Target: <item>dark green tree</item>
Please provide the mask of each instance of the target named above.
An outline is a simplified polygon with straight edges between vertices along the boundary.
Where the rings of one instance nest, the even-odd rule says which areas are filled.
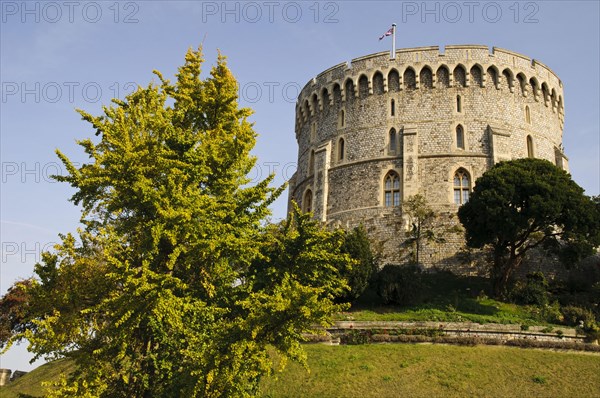
[[[566,172],[545,160],[528,158],[498,163],[477,180],[469,201],[459,209],[458,216],[466,231],[467,246],[478,248],[489,246],[493,254],[492,275],[494,283],[494,294],[499,297],[505,295],[509,279],[522,263],[525,254],[533,248],[548,249],[577,247],[577,256],[581,257],[592,253],[594,248],[600,244],[600,214],[598,208]]]
[[[366,229],[361,225],[345,233],[342,251],[350,255],[356,262],[352,268],[343,274],[347,282],[348,288],[338,299],[343,302],[353,302],[364,292],[378,270],[376,254],[372,250],[370,241]]]
[[[79,142],[91,161],[79,167],[58,151],[69,175],[56,177],[74,188],[73,202],[82,207],[82,226],[77,235],[66,235],[53,253],[46,253],[35,271],[37,276],[31,290],[32,306],[38,309],[32,327],[12,339],[28,338],[31,350],[38,355],[74,358],[78,369],[71,378],[66,378],[47,396],[112,397],[232,397],[257,395],[260,377],[272,371],[271,346],[285,357],[303,360],[300,334],[330,321],[330,314],[340,308],[331,301],[345,285],[337,270],[352,265],[348,256],[340,253],[340,242],[336,234],[323,231],[296,214],[279,234],[265,233],[264,219],[269,213],[268,206],[283,190],[268,187],[272,177],[251,186],[247,177],[256,161],[250,154],[256,135],[248,118],[252,111],[238,106],[236,81],[221,55],[207,78],[201,79],[202,52],[189,50],[173,84],[156,71],[160,84],[139,88],[123,100],[115,99],[100,117],[79,111],[100,138],[98,143],[88,139]]]

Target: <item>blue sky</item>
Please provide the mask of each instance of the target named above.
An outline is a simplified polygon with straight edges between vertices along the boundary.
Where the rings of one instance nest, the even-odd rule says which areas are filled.
[[[29,277],[41,251],[58,241],[57,234],[76,230],[80,211],[68,201],[73,192],[68,186],[51,181],[49,175],[66,173],[53,151],[58,148],[77,162],[85,161],[75,140],[94,136],[92,130],[73,109],[80,108],[97,115],[113,96],[124,97],[133,87],[154,81],[153,68],[172,78],[187,49],[204,43],[206,73],[217,57],[217,48],[228,57],[229,65],[240,84],[241,103],[256,110],[252,119],[259,137],[254,153],[259,159],[252,177],[259,179],[274,171],[279,185],[292,175],[298,150],[294,136],[294,108],[296,93],[315,75],[332,66],[366,54],[389,50],[392,39],[377,40],[395,21],[398,25],[397,48],[457,44],[478,44],[503,48],[532,57],[549,66],[563,81],[565,108],[564,144],[573,179],[591,195],[600,195],[599,44],[599,1],[474,1],[470,2],[420,1],[258,1],[254,2],[190,1],[85,1],[27,2],[2,0],[0,12],[0,125],[2,174],[1,193],[1,223],[2,261],[0,265],[0,295],[17,279]],[[0,367],[30,369],[24,347],[18,347],[0,358]],[[273,219],[285,217],[287,191],[273,206]]]

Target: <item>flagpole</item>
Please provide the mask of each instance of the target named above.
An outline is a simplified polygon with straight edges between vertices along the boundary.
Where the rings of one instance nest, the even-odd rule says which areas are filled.
[[[396,25],[394,22],[392,25],[392,47],[391,58],[392,60],[395,59],[396,51]]]

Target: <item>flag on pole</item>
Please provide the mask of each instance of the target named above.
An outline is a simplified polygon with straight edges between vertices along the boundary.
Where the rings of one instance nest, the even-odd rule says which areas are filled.
[[[387,36],[391,36],[393,34],[394,28],[392,27],[387,31],[380,37],[379,36],[379,40],[381,40]]]
[[[395,42],[396,36],[396,28],[397,24],[393,23],[391,28],[387,31],[380,37],[379,36],[379,41],[380,41],[387,36],[392,36],[392,48],[390,53],[390,57],[391,59],[395,59],[396,53],[395,55],[396,51],[395,46],[396,46]]]

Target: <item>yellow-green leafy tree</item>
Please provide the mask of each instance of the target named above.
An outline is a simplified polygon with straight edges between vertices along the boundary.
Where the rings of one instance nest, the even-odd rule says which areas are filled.
[[[54,252],[44,254],[29,292],[35,312],[34,326],[15,338],[29,338],[31,350],[39,356],[70,357],[77,363],[77,372],[54,387],[49,396],[106,397],[232,397],[257,395],[260,378],[272,372],[274,363],[269,354],[277,350],[285,358],[303,360],[304,354],[299,344],[302,333],[329,322],[331,313],[339,309],[333,298],[346,286],[339,272],[353,263],[340,249],[343,241],[338,232],[327,232],[296,209],[291,219],[278,226],[267,226],[268,206],[283,189],[269,187],[272,177],[251,186],[247,177],[256,161],[250,154],[257,137],[248,118],[252,111],[238,106],[237,83],[221,55],[207,78],[201,78],[202,52],[189,50],[173,84],[156,71],[160,84],[139,88],[123,100],[115,99],[98,117],[79,110],[84,120],[91,124],[99,139],[79,141],[91,161],[78,167],[58,151],[69,175],[56,177],[76,189],[71,201],[82,207],[81,227],[76,235],[66,234]]]

